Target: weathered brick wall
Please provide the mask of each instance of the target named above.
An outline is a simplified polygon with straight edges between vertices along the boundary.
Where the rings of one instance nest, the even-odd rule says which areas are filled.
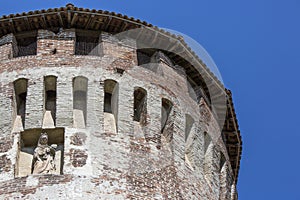
[[[75,44],[75,34],[74,29],[65,29],[56,34],[50,31],[46,30],[40,30],[39,29],[38,34],[37,55],[40,56],[55,55],[68,56],[74,55],[75,49],[74,42]]]
[[[43,126],[42,125],[43,116],[44,110],[44,91],[43,76],[34,76],[36,77],[31,77],[28,81],[27,95],[26,102],[26,104],[25,125],[23,125],[25,129],[29,129],[39,127]]]
[[[141,67],[137,66],[136,49],[132,43],[121,42],[106,34],[102,35],[102,45],[104,56],[74,56],[74,35],[70,29],[66,37],[61,37],[57,34],[45,31],[38,31],[37,55],[6,59],[0,60],[0,105],[0,158],[0,198],[57,199],[75,198],[108,199],[231,199],[232,173],[225,145],[219,140],[220,131],[210,110],[203,99],[198,103],[192,97],[188,82],[185,74],[181,68],[170,66],[163,62],[157,63],[157,72],[146,66]],[[15,172],[18,168],[17,152],[19,151],[20,133],[12,133],[12,125],[16,117],[14,113],[13,82],[19,78],[28,78],[28,89],[26,109],[25,129],[41,128],[43,120],[44,108],[44,76],[57,76],[56,127],[64,127],[64,157],[62,175],[30,175],[26,177],[14,177]],[[85,128],[75,128],[73,121],[73,77],[82,76],[88,78],[87,103],[87,122]],[[116,81],[118,86],[118,93],[114,100],[116,112],[114,116],[118,127],[116,132],[105,128],[104,107],[104,81],[109,79]],[[146,123],[142,124],[133,120],[134,110],[134,90],[137,86],[147,90],[147,109]],[[167,137],[161,135],[161,110],[163,98],[170,100],[173,105],[172,111],[168,122]],[[204,150],[204,135],[206,131],[212,139],[212,150],[209,156],[205,159]],[[195,120],[188,137],[185,142],[185,117],[187,113]],[[225,155],[226,165],[221,170],[220,163],[220,151]],[[209,173],[205,174],[204,166],[208,166]],[[116,68],[126,70],[120,72]],[[191,158],[188,164],[187,157]],[[52,53],[55,48],[57,53]]]

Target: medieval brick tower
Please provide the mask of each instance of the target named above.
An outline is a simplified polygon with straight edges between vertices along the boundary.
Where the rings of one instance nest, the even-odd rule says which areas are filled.
[[[238,195],[236,189],[242,147],[242,143],[230,92],[222,84],[180,36],[169,33],[145,22],[107,11],[78,8],[70,4],[64,7],[5,16],[0,19],[0,191],[0,199],[181,199],[236,200]]]

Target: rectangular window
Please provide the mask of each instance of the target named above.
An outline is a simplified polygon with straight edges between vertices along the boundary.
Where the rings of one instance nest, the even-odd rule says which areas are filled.
[[[102,49],[99,42],[100,32],[87,32],[81,31],[83,32],[76,32],[75,54],[76,55],[82,55],[101,56],[102,54]]]
[[[15,39],[16,44],[14,46],[14,57],[18,57],[32,55],[36,55],[37,53],[37,33],[35,30],[34,32],[30,32],[23,34],[17,34],[15,35],[16,41]]]

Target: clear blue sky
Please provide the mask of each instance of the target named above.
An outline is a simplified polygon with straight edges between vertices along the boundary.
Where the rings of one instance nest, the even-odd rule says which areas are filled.
[[[300,123],[299,114],[300,91],[299,86],[300,60],[300,0],[260,0],[244,1],[238,0],[222,1],[192,0],[178,1],[153,0],[149,1],[141,0],[94,0],[90,1],[82,0],[80,1],[70,1],[78,7],[85,7],[113,11],[144,20],[158,26],[175,30],[184,33],[193,38],[206,48],[219,68],[226,86],[232,91],[243,140],[243,152],[239,177],[238,188],[240,200],[300,200],[300,158],[299,143],[300,139],[299,128]],[[10,1],[0,2],[0,15],[45,8],[65,6],[68,1],[51,0],[19,1],[14,0]]]

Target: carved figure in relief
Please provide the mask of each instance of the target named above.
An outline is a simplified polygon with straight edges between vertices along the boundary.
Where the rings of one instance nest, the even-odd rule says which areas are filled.
[[[33,158],[33,167],[32,174],[49,174],[53,173],[56,169],[54,161],[55,154],[55,150],[57,147],[57,145],[56,144],[52,144],[50,147],[48,144],[48,137],[47,133],[43,132],[40,137],[38,141],[37,147],[35,148]]]

